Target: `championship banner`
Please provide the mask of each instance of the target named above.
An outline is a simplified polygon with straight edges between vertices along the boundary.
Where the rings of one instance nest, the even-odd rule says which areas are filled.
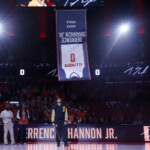
[[[58,73],[58,77],[59,81],[84,80],[88,80],[92,78],[91,77],[89,67],[88,57],[87,46],[86,17],[86,10],[57,10],[56,13],[56,27],[57,47],[57,53]]]

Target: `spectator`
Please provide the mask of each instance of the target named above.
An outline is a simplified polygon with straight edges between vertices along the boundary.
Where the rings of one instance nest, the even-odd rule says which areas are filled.
[[[13,114],[11,110],[10,111],[10,107],[7,103],[5,110],[2,111],[0,116],[3,120],[4,126],[4,144],[7,145],[8,145],[8,138],[7,140],[8,131],[9,131],[11,138],[11,144],[14,145],[15,144],[14,133],[13,124],[12,120],[13,118]]]
[[[25,102],[24,104],[23,102],[20,106],[20,107],[17,113],[17,119],[19,119],[19,130],[17,143],[23,144],[27,141],[24,140],[26,139],[25,134],[26,133],[24,125],[28,124],[29,122],[28,121],[30,117],[29,114],[29,112],[26,108]]]

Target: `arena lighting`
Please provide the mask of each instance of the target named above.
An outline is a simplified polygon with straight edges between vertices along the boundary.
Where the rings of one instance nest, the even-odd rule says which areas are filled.
[[[116,44],[123,34],[127,33],[129,30],[131,25],[129,24],[131,23],[124,23],[126,24],[122,24],[118,27],[116,29],[117,33],[116,31],[116,37],[114,38],[114,42],[112,42],[112,43],[108,49],[108,51],[106,55],[103,60],[104,63],[105,60],[111,52]],[[119,29],[119,34],[118,32]]]
[[[0,22],[0,35],[2,32],[2,24]]]
[[[127,22],[127,24],[124,24],[119,27],[120,34],[121,33],[127,33],[129,30],[130,26]]]

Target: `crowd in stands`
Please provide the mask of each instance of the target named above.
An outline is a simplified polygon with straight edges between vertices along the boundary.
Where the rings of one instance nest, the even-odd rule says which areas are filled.
[[[47,124],[51,123],[51,111],[53,106],[56,102],[56,98],[59,96],[67,106],[69,115],[69,124],[97,123],[102,124],[146,124],[150,123],[150,100],[149,102],[150,94],[150,83],[128,83],[108,84],[104,81],[94,81],[68,82],[58,82],[57,79],[52,79],[47,77],[20,77],[20,78],[8,76],[0,76],[0,113],[4,108],[6,102],[16,101],[20,103],[25,102],[30,114],[30,118],[29,123],[34,124],[41,124],[45,123]],[[15,117],[19,106],[19,104],[11,104],[11,108]],[[17,119],[15,122],[17,123]]]

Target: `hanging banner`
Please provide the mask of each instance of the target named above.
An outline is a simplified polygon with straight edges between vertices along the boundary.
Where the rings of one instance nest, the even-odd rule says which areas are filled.
[[[88,55],[87,50],[87,46],[86,17],[86,10],[57,10],[56,13],[56,26],[57,50],[57,55],[58,71],[58,75],[59,81],[83,80],[87,80],[91,79],[90,71],[89,68]]]

